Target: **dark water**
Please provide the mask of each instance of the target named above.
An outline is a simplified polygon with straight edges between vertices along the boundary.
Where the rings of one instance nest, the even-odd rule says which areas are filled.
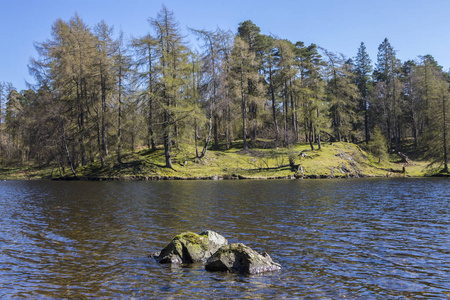
[[[446,179],[357,179],[353,180],[231,181],[96,182],[5,181],[0,183],[0,299],[88,298],[169,299],[210,298],[343,299],[450,299],[450,181]],[[242,242],[259,251],[265,250],[283,267],[282,271],[249,277],[218,273],[207,273],[200,264],[185,268],[157,264],[145,256],[160,249],[175,235],[184,231],[200,232],[205,229],[214,230],[226,236],[230,242]]]

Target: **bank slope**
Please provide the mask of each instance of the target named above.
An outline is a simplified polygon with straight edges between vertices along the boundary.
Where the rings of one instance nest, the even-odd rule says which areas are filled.
[[[78,169],[77,174],[78,179],[93,180],[143,180],[166,179],[264,179],[287,178],[331,178],[401,176],[425,176],[426,162],[417,162],[406,164],[398,163],[399,158],[394,156],[388,161],[380,162],[355,144],[341,142],[337,143],[324,143],[321,150],[311,150],[308,144],[296,144],[288,148],[270,148],[270,143],[259,142],[253,144],[252,148],[244,151],[238,147],[227,150],[209,150],[203,158],[195,158],[195,149],[191,146],[187,145],[173,151],[173,159],[174,170],[164,167],[164,153],[163,149],[151,151],[145,149],[134,153],[128,153],[124,155],[122,164],[117,163],[114,156],[110,155],[103,168],[98,161]],[[75,179],[69,173],[62,176],[54,170],[52,178]]]

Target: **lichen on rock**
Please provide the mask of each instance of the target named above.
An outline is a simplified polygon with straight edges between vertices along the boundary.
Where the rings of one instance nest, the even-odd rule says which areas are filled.
[[[206,271],[219,271],[243,274],[248,275],[280,270],[281,266],[277,263],[273,262],[272,258],[266,253],[261,254],[241,243],[236,243],[223,246],[207,260],[205,267]]]
[[[175,236],[172,240],[159,254],[157,253],[151,255],[156,261],[160,263],[183,264],[205,261],[222,246],[227,245],[228,241],[224,237],[213,231],[208,230],[198,234],[191,232],[186,232]]]

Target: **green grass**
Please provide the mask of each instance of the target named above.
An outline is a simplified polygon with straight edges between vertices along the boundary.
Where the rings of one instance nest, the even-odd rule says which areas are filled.
[[[322,143],[322,150],[311,150],[309,144],[299,143],[287,148],[267,148],[271,141],[261,141],[252,144],[249,150],[242,150],[242,141],[236,141],[231,149],[208,150],[207,154],[201,159],[195,158],[195,149],[193,145],[184,145],[173,149],[172,154],[173,170],[165,167],[164,149],[160,147],[154,151],[144,149],[134,152],[125,152],[122,157],[122,164],[118,164],[116,155],[112,153],[105,159],[105,167],[101,167],[100,160],[82,167],[76,170],[79,177],[95,179],[111,179],[128,180],[152,178],[195,178],[199,179],[215,177],[234,178],[292,178],[297,177],[312,178],[370,176],[407,176],[418,177],[433,174],[426,167],[428,162],[416,161],[409,165],[399,163],[400,158],[396,155],[390,155],[389,160],[378,163],[378,159],[363,150],[357,145],[343,142],[335,143]],[[60,177],[58,167],[45,167],[37,168],[28,166],[20,168],[8,168],[0,169],[0,179],[26,179],[55,178]],[[71,177],[71,172],[67,167],[64,176]],[[295,167],[290,167],[290,160],[294,163]],[[404,165],[406,173],[401,173]]]

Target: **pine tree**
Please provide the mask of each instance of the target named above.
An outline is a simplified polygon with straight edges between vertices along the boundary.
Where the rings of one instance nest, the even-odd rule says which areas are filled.
[[[306,139],[309,143],[312,150],[314,150],[314,143],[317,143],[319,149],[321,149],[321,131],[327,127],[327,123],[326,116],[328,108],[325,100],[324,99],[324,92],[325,84],[321,76],[321,71],[325,64],[322,59],[321,55],[319,54],[317,45],[311,43],[311,45],[302,49],[303,55],[302,65],[300,73],[303,78],[301,92],[301,102]]]
[[[356,98],[358,100],[358,94],[357,87],[354,83],[348,61],[342,56],[344,55],[339,56],[327,50],[323,49],[324,53],[328,60],[327,77],[328,77],[327,88],[327,97],[330,109],[331,126],[336,140],[341,141],[344,137],[347,141],[350,137],[352,130],[358,119]]]
[[[380,45],[378,49],[376,69],[375,69],[374,74],[377,84],[383,83],[384,92],[380,94],[382,97],[378,107],[382,111],[386,129],[386,135],[388,142],[389,153],[394,148],[392,145],[392,138],[394,139],[396,151],[400,151],[400,115],[401,113],[399,104],[401,87],[398,79],[400,70],[400,62],[397,58],[394,50],[386,37],[385,39]]]
[[[248,91],[247,100],[247,104],[249,123],[251,126],[251,136],[252,140],[257,140],[258,124],[260,116],[260,111],[263,106],[263,99],[262,95],[263,93],[261,84],[263,79],[261,75],[262,71],[262,60],[263,44],[261,44],[262,40],[260,38],[260,28],[251,21],[249,20],[239,24],[237,36],[241,38],[248,46],[249,50],[254,57],[255,62],[251,63],[252,71],[252,75],[246,79],[249,81],[247,87]]]
[[[365,141],[367,145],[370,139],[369,130],[369,105],[370,107],[369,98],[371,85],[371,81],[372,67],[370,58],[366,50],[365,44],[362,41],[354,61],[355,69],[354,67],[354,72],[356,75],[355,81],[357,85],[359,91],[360,97],[360,109],[363,113],[364,117],[364,127]]]
[[[255,56],[254,52],[250,50],[249,44],[245,42],[241,37],[237,36],[235,37],[234,46],[231,55],[231,65],[230,80],[235,97],[240,100],[242,123],[243,149],[248,149],[247,136],[247,112],[249,99],[253,90],[251,86],[256,80],[257,76]]]
[[[282,107],[283,105],[283,114],[284,142],[287,146],[290,143],[289,134],[291,132],[296,135],[295,109],[292,84],[298,71],[294,66],[295,58],[294,45],[290,42],[286,40],[278,40],[275,42],[277,50],[277,69],[275,81],[280,88],[281,96],[283,100]]]
[[[431,55],[421,57],[422,62],[416,66],[417,73],[423,79],[417,82],[419,85],[417,89],[421,89],[426,117],[424,123],[424,131],[420,143],[425,151],[425,155],[432,165],[437,165],[442,168],[442,172],[448,173],[448,160],[450,123],[449,121],[450,111],[450,105],[448,104],[450,96],[449,87],[450,89],[450,78],[449,74],[442,71],[442,67],[440,67]]]
[[[276,45],[275,40],[273,37],[265,35],[259,35],[259,42],[261,46],[261,64],[267,84],[267,93],[271,100],[271,109],[273,128],[275,135],[275,140],[278,141],[280,137],[278,122],[277,117],[277,104],[276,93],[277,95],[275,80],[275,75],[277,71],[277,60]]]

